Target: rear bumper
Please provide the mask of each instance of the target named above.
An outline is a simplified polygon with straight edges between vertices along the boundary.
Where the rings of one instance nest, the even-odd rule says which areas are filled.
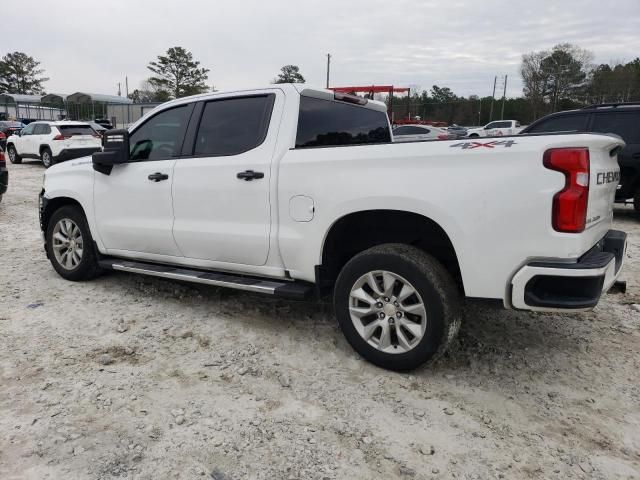
[[[89,156],[98,151],[101,151],[101,147],[92,147],[88,148],[83,148],[65,149],[61,150],[57,156],[55,156],[55,161],[60,162],[73,159],[82,157]]]
[[[514,276],[511,283],[511,306],[516,309],[540,311],[573,310],[589,310],[596,306],[602,293],[609,290],[620,273],[624,259],[627,235],[623,231],[610,230],[595,246],[576,261],[571,263],[552,261],[536,261],[523,266]]]

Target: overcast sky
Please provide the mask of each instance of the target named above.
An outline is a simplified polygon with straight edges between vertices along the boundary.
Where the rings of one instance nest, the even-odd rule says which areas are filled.
[[[596,64],[619,60],[628,61],[640,55],[640,0],[385,0],[315,1],[251,0],[108,0],[100,3],[83,0],[48,1],[38,0],[25,4],[15,4],[4,17],[0,56],[12,51],[23,51],[40,61],[50,79],[45,85],[47,92],[62,93],[82,92],[117,94],[117,84],[128,76],[130,92],[150,74],[145,65],[172,46],[184,46],[210,71],[209,83],[222,90],[260,86],[271,82],[283,64],[298,64],[308,84],[325,85],[326,53],[332,53],[331,86],[389,84],[429,89],[432,85],[449,86],[459,95],[491,95],[494,75],[508,75],[507,96],[521,95],[518,67],[523,53],[552,47],[561,41],[574,43],[593,52]]]

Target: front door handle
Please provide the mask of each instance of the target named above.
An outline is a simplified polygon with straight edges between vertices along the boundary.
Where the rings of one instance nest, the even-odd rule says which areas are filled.
[[[158,172],[148,175],[148,179],[155,182],[158,182],[169,179],[169,175]]]
[[[254,179],[260,179],[264,178],[264,173],[262,172],[256,172],[252,170],[245,170],[247,171],[237,173],[237,177],[238,179],[242,179],[246,181],[250,181]]]

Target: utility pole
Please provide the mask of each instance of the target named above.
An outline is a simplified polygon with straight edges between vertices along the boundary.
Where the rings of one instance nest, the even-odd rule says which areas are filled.
[[[497,80],[497,76],[494,76],[494,81],[492,97],[490,109],[489,122],[491,122],[492,121],[493,109],[495,97],[496,84]]]
[[[117,95],[120,96],[121,96],[121,82],[119,82],[117,83],[118,87],[118,91]]]
[[[326,78],[326,86],[327,90],[329,88],[330,80],[330,66],[331,54],[328,53],[327,55],[327,59]]]
[[[482,99],[480,96],[479,100],[479,104],[478,121],[478,125],[481,125],[481,121],[482,105]]]
[[[502,102],[501,115],[501,120],[505,119],[504,118],[504,110],[506,97],[507,79],[507,77],[509,76],[505,75],[504,80],[504,86]]]
[[[129,77],[125,76],[125,86],[126,98],[129,98],[128,81],[128,78]]]

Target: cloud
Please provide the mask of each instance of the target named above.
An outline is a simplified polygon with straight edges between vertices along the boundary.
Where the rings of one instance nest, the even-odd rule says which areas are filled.
[[[596,63],[634,59],[640,50],[640,36],[637,32],[640,9],[639,0],[618,0],[608,8],[604,19],[602,1],[507,0],[460,1],[408,0],[297,1],[193,0],[112,0],[98,6],[79,0],[67,0],[62,4],[41,1],[34,9],[24,7],[11,10],[11,22],[5,22],[1,54],[19,49],[39,59],[51,80],[45,85],[48,91],[66,93],[81,91],[113,94],[128,75],[130,91],[149,75],[145,65],[171,46],[185,46],[204,67],[210,68],[210,83],[221,89],[252,87],[269,83],[283,64],[298,64],[310,84],[325,85],[326,53],[332,53],[332,85],[376,84],[449,86],[459,95],[490,95],[494,76],[509,75],[508,96],[520,95],[521,87],[518,69],[522,54],[534,50],[549,49],[558,43],[571,42],[593,51]]]

